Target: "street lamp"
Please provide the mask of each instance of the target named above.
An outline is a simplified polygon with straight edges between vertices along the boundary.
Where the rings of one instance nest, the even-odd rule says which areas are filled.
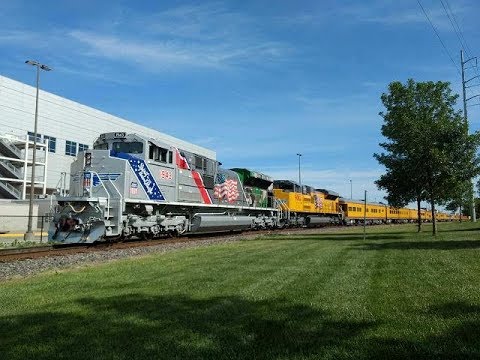
[[[296,154],[298,157],[299,162],[298,167],[298,174],[300,189],[301,193],[303,193],[301,178],[301,163],[300,161],[302,154],[298,153]]]
[[[352,200],[353,199],[352,184],[352,179],[348,180],[350,181],[350,191],[351,189],[350,194],[350,199]]]
[[[28,224],[27,231],[24,235],[24,240],[34,240],[34,235],[32,229],[33,208],[33,204],[35,181],[36,153],[37,141],[37,134],[38,112],[39,88],[39,78],[40,70],[50,71],[52,69],[47,66],[36,61],[28,60],[25,63],[36,67],[37,70],[36,75],[36,98],[35,111],[34,132],[33,136],[34,136],[33,154],[32,163],[31,177],[30,192],[29,205]]]

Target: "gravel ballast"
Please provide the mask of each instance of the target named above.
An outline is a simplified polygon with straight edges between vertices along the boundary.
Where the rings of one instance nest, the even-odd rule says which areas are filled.
[[[48,256],[31,259],[20,260],[11,262],[0,263],[0,281],[3,281],[16,278],[24,278],[44,272],[71,268],[91,264],[101,263],[123,259],[155,253],[164,253],[184,249],[202,247],[219,244],[235,242],[240,240],[253,239],[269,236],[268,234],[261,235],[257,233],[243,233],[232,235],[218,236],[207,239],[201,239],[182,242],[171,242],[159,243],[155,245],[117,249],[101,250],[93,252],[82,252],[68,255]],[[333,231],[341,228],[332,228],[301,229],[295,229],[294,233],[298,235],[299,233],[306,234],[318,233],[326,230]],[[280,233],[283,235],[290,235],[289,231]],[[271,234],[278,234],[281,232],[276,231]]]

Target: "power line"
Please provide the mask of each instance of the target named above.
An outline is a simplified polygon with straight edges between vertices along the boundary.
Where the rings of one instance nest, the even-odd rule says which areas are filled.
[[[467,58],[474,58],[473,53],[470,48],[456,19],[455,15],[450,6],[447,0],[440,0],[447,16],[448,17],[462,48],[467,56]],[[477,65],[472,66],[477,74],[479,74]]]
[[[454,23],[455,23],[461,37],[462,38],[465,45],[465,50],[467,54],[468,54],[470,58],[473,54],[465,38],[464,37],[463,33],[456,19],[455,15],[450,6],[448,0],[445,0],[445,2],[452,16]]]
[[[440,1],[445,12],[460,43],[462,49],[464,49],[468,57],[470,57],[469,51],[467,51],[467,46],[466,42],[463,41],[461,36],[459,35],[462,33],[457,30],[458,25],[457,23],[457,27],[455,26],[452,18],[447,10],[447,8],[443,0],[440,0]]]
[[[457,64],[454,60],[450,53],[446,47],[437,30],[420,1],[421,0],[417,0],[417,1],[423,12],[425,16],[429,22],[433,29],[435,33],[443,47],[445,51],[449,57],[456,69],[459,75],[460,74],[461,74],[460,70]]]

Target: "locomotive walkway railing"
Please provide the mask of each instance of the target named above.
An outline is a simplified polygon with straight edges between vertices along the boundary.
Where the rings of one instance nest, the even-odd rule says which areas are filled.
[[[284,215],[283,218],[289,220],[290,220],[290,210],[287,205],[285,200],[281,199],[275,199],[274,205],[276,206],[274,207],[281,209],[282,214]]]
[[[111,208],[112,198],[115,198],[108,189],[108,188],[97,172],[91,171],[84,171],[84,188],[85,186],[85,174],[89,174],[89,179],[88,188],[90,196],[93,192],[94,183],[94,179],[97,180],[104,190],[107,198],[106,209],[105,215],[107,219],[111,218],[110,212],[111,213],[112,206]],[[119,204],[118,205],[118,212],[120,212],[122,208],[122,204],[123,196],[120,191],[110,178],[107,178],[108,182],[112,185],[118,195]]]
[[[96,176],[100,184],[105,191],[107,199],[106,206],[106,215],[109,220],[110,218],[110,193],[108,190],[100,177],[97,172],[91,171],[85,171],[83,176],[84,176],[83,184],[84,188],[87,187],[89,191],[89,193],[90,197],[93,193],[94,181],[94,176]],[[86,174],[89,174],[90,177],[88,178],[85,177]],[[85,181],[88,179],[90,181]]]

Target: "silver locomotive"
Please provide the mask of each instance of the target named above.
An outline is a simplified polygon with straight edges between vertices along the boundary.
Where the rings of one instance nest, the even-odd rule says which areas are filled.
[[[177,234],[280,227],[280,213],[272,201],[260,207],[249,198],[237,172],[221,168],[219,161],[183,150],[158,140],[137,135],[116,132],[103,134],[95,141],[93,149],[80,152],[71,167],[70,195],[58,199],[58,209],[49,230],[49,240],[64,243],[88,243],[133,237],[148,238]]]

